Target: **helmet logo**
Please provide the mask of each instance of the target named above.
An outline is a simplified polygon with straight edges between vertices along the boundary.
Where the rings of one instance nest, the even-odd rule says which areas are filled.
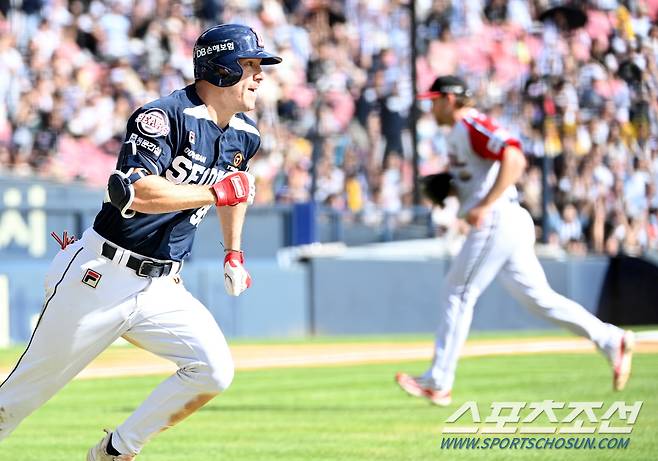
[[[259,48],[263,48],[264,46],[261,36],[253,29],[250,30],[255,34],[257,45]]]
[[[170,131],[169,121],[167,116],[163,110],[158,108],[153,108],[141,113],[136,117],[135,121],[138,129],[143,135],[151,137],[167,136]]]

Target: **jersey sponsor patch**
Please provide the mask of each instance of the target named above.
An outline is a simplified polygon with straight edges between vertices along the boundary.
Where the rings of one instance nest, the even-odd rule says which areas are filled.
[[[196,141],[196,136],[194,131],[189,131],[188,134],[189,143],[193,145]]]
[[[95,289],[100,281],[102,276],[101,274],[91,269],[87,269],[82,279],[82,283],[83,283]]]
[[[143,135],[151,137],[167,136],[170,131],[169,121],[167,116],[163,110],[158,108],[152,108],[154,109],[149,109],[137,116],[135,121],[138,129]]]
[[[197,153],[193,150],[188,147],[185,147],[184,152],[184,154],[195,161],[205,163],[207,160],[206,156]]]

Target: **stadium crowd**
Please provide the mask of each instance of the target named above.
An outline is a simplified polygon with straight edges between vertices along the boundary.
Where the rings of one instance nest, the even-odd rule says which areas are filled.
[[[163,0],[40,0],[6,1],[0,1],[0,173],[83,181],[101,187],[114,166],[128,116],[136,107],[193,81],[191,53],[195,39],[206,26],[222,22],[249,23],[263,35],[267,46],[283,57],[283,63],[268,70],[256,112],[263,143],[250,169],[257,177],[257,203],[308,201],[313,190],[317,201],[361,222],[395,227],[412,219],[411,137],[408,129],[412,103],[409,3],[403,0],[212,0],[171,2]],[[479,106],[520,138],[531,165],[519,187],[525,204],[541,228],[543,187],[547,184],[548,244],[570,252],[638,253],[658,247],[658,109],[658,27],[655,23],[658,1],[586,1],[587,25],[569,31],[560,19],[539,21],[550,2],[533,0],[417,0],[418,40],[418,88],[425,89],[437,74],[456,73],[466,78]],[[434,173],[448,166],[444,131],[434,125],[427,106],[422,103],[417,127],[420,174]],[[437,227],[448,234],[464,232],[454,217],[453,204],[433,213]],[[316,165],[316,182],[312,181],[313,158]]]

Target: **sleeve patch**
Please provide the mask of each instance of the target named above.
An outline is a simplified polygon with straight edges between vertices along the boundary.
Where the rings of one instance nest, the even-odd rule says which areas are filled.
[[[141,147],[151,152],[156,158],[159,157],[162,152],[162,148],[157,144],[146,139],[134,133],[131,133],[127,142],[129,143],[133,143],[137,146]]]
[[[170,132],[169,120],[167,114],[161,109],[157,108],[153,108],[139,114],[135,120],[138,129],[144,136],[154,137],[167,136]]]

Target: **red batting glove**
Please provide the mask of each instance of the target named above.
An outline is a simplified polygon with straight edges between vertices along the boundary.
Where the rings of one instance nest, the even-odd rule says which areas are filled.
[[[252,282],[251,278],[244,266],[244,255],[242,251],[228,250],[226,253],[224,261],[224,276],[225,288],[228,294],[234,296],[238,296],[248,288],[251,286]]]
[[[215,195],[216,199],[215,206],[232,206],[244,202],[252,203],[255,193],[254,177],[248,173],[241,171],[227,174],[218,182],[211,186],[211,189]]]

